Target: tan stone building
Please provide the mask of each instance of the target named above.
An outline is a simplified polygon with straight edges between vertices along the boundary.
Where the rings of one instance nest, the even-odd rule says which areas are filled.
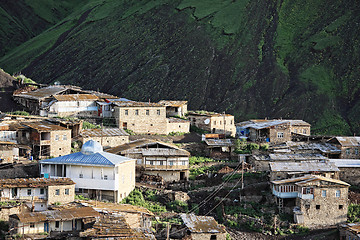
[[[294,218],[295,223],[303,225],[312,228],[320,226],[330,226],[346,222],[347,218],[348,202],[348,189],[350,185],[348,183],[335,179],[312,175],[306,175],[306,176],[275,181],[272,181],[272,192],[276,197],[280,211],[283,207],[284,203],[284,199],[295,199]]]
[[[167,130],[166,134],[177,133],[188,133],[190,130],[190,121],[182,119],[169,117],[171,118],[167,118]]]
[[[124,129],[114,128],[106,128],[102,129],[83,129],[81,132],[81,140],[83,144],[89,140],[93,140],[99,142],[103,147],[104,148],[109,148],[124,144],[129,142],[129,134],[125,132],[125,130]]]
[[[165,106],[166,108],[166,116],[169,117],[185,117],[185,116],[187,113],[187,106],[188,102],[186,101],[165,100],[162,100],[158,102],[158,103]]]
[[[360,137],[335,137],[335,138],[328,140],[328,142],[333,144],[339,148],[341,149],[341,151],[340,158],[345,159],[360,159]]]
[[[47,209],[48,205],[59,203],[68,203],[74,201],[75,195],[75,183],[71,179],[67,178],[56,179],[36,178],[25,179],[24,177],[20,179],[0,179],[0,197],[1,201],[24,201],[28,206],[36,211],[42,211]]]
[[[212,113],[204,111],[200,111],[198,112],[188,112],[188,119],[190,120],[190,124],[211,133],[215,133],[224,134],[230,136],[235,136],[236,131],[234,119],[234,116],[230,115],[231,114]]]
[[[32,153],[35,158],[42,159],[52,157],[56,157],[68,154],[71,152],[71,130],[58,125],[52,124],[46,121],[39,121],[35,122],[22,122],[23,128],[18,130],[18,139],[21,144],[32,146]]]
[[[186,235],[192,239],[193,240],[226,240],[226,237],[227,233],[224,227],[218,224],[213,217],[209,216],[197,216],[194,214],[180,214],[181,217],[186,227]]]
[[[141,177],[143,174],[159,176],[163,178],[164,181],[175,181],[186,180],[189,175],[189,158],[190,154],[187,150],[180,149],[175,145],[158,141],[146,140],[144,139],[135,141],[106,150],[110,153],[116,154],[135,159],[137,159],[136,168],[136,173],[137,177]]]

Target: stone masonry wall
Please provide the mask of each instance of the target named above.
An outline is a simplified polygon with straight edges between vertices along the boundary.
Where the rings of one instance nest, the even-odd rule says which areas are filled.
[[[50,156],[55,157],[66,155],[71,153],[71,130],[69,129],[69,130],[50,131],[51,140],[50,138]]]
[[[62,203],[62,204],[74,201],[75,197],[75,184],[71,185],[63,185],[53,186],[49,186],[47,190],[48,192],[48,204],[53,204],[57,202]],[[65,189],[67,189],[69,190],[69,194],[66,194]],[[57,195],[57,190],[59,190],[58,193],[60,195]]]

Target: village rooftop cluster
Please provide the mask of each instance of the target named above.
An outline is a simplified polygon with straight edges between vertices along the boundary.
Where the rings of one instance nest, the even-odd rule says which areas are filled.
[[[28,178],[23,175],[0,179],[0,196],[2,204],[1,219],[9,222],[10,228],[8,236],[21,236],[33,239],[73,237],[79,239],[155,239],[153,222],[156,218],[154,213],[143,207],[120,204],[136,188],[162,189],[171,192],[173,199],[188,200],[187,190],[191,187],[190,179],[192,143],[181,145],[155,138],[167,135],[184,136],[190,132],[199,138],[193,145],[203,150],[204,155],[224,164],[236,165],[237,172],[263,172],[267,174],[273,204],[279,213],[291,214],[295,225],[311,228],[338,226],[342,237],[360,240],[359,224],[346,224],[349,203],[348,194],[350,185],[360,185],[360,167],[359,153],[360,137],[350,136],[311,136],[311,125],[303,120],[275,119],[259,119],[236,123],[233,116],[224,112],[188,111],[186,101],[162,100],[156,103],[134,101],[103,93],[81,89],[75,86],[54,85],[37,88],[23,85],[13,93],[13,99],[33,115],[0,114],[0,151],[1,167],[36,163],[39,167],[38,177]],[[174,236],[178,239],[227,239],[226,228],[216,222],[211,211],[205,216],[198,216],[189,210],[176,216],[183,222],[181,226],[166,227],[165,238]],[[239,149],[239,145],[250,146],[261,146],[247,152]],[[99,128],[85,128],[89,122]],[[75,200],[75,195],[81,195],[84,200]],[[245,200],[245,195],[235,202]],[[242,188],[236,184],[232,187]]]

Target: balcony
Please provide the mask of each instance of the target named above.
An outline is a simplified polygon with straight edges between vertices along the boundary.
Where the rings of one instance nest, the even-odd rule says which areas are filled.
[[[312,194],[305,194],[299,193],[298,196],[299,198],[304,199],[314,199],[314,195]]]
[[[298,193],[297,191],[291,192],[279,192],[273,189],[273,193],[276,197],[283,198],[296,198],[298,197]]]

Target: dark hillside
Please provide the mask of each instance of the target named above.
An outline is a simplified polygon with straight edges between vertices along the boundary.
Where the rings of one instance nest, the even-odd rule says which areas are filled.
[[[360,134],[360,125],[358,119],[360,115],[360,77],[359,58],[360,18],[358,0],[309,1],[221,0],[176,0],[110,1],[91,1],[76,14],[22,45],[0,59],[0,66],[10,72],[20,71],[38,82],[49,83],[57,81],[103,91],[136,100],[185,99],[190,101],[190,108],[229,112],[235,115],[238,121],[258,117],[276,117],[304,119],[314,124],[314,132],[329,134]]]
[[[14,78],[0,69],[0,111],[7,112],[9,112],[18,110],[22,110],[22,108],[12,100],[12,96],[13,92],[15,89],[13,84]]]

